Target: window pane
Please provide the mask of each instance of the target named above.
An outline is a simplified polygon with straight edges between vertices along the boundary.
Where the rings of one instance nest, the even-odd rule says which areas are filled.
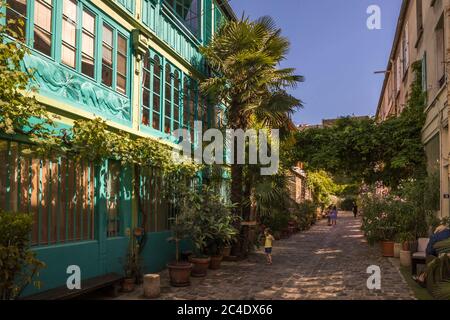
[[[122,92],[120,93],[126,94],[126,78],[123,76],[118,74],[117,77],[117,91]]]
[[[76,24],[75,26],[72,22],[65,20],[63,20],[62,23],[62,40],[67,43],[73,46],[76,46]]]
[[[95,33],[95,16],[89,12],[85,10],[84,9],[82,18],[83,22],[83,29],[93,34]]]
[[[159,78],[155,76],[154,79],[153,88],[154,92],[160,93],[160,80]]]
[[[104,65],[102,67],[102,83],[110,87],[112,87],[112,69]]]
[[[75,0],[64,0],[63,3],[63,13],[66,17],[70,19],[75,23],[77,19],[77,1]]]
[[[102,59],[103,64],[104,64],[112,68],[112,49],[108,47],[104,46],[103,47],[103,61]]]
[[[26,16],[26,12],[27,0],[8,0],[7,2],[11,9],[24,16]]]
[[[90,57],[83,55],[82,58],[82,73],[93,78],[94,78],[94,73],[95,69],[94,64],[94,59],[93,59]]]
[[[95,40],[93,36],[89,34],[85,33],[83,33],[82,36],[82,52],[86,55],[90,57],[94,57]]]
[[[150,91],[144,88],[142,92],[143,92],[142,100],[142,104],[146,107],[149,108],[150,106]]]
[[[160,130],[160,119],[159,114],[155,113],[153,113],[153,118],[152,125],[154,129],[159,130]]]
[[[34,21],[35,25],[36,25],[48,32],[51,32],[51,25],[52,11],[51,6],[42,2],[42,1],[37,0],[35,3]]]
[[[159,112],[160,112],[160,99],[159,95],[154,94],[153,97],[153,107],[154,111]]]
[[[142,124],[146,125],[147,127],[149,124],[150,116],[149,109],[143,108],[142,111]]]
[[[143,78],[142,83],[143,87],[149,90],[150,90],[150,72],[149,72],[144,69],[143,74]]]
[[[122,54],[126,55],[127,51],[127,41],[123,36],[119,35],[118,38],[118,52],[122,53]]]
[[[113,33],[112,29],[107,26],[108,25],[103,25],[103,42],[111,47],[113,46]]]
[[[63,63],[71,67],[75,68],[75,50],[63,44],[62,46],[61,57]]]
[[[40,52],[48,56],[51,56],[51,34],[43,31],[39,28],[35,28],[34,35],[34,48]]]
[[[17,37],[21,40],[25,39],[26,31],[26,22],[27,0],[8,0],[7,2],[10,7],[6,11],[6,21],[13,20],[17,22],[10,25],[11,31],[15,32]],[[23,23],[23,26],[17,23],[20,19]],[[11,36],[15,36],[12,33]]]
[[[117,57],[117,71],[123,75],[126,75],[127,73],[126,66],[127,64],[126,57],[120,54],[118,54]]]

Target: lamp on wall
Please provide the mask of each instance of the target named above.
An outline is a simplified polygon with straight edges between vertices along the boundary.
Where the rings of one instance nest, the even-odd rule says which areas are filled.
[[[380,71],[374,71],[374,74],[387,74],[391,73],[391,70],[384,70]]]

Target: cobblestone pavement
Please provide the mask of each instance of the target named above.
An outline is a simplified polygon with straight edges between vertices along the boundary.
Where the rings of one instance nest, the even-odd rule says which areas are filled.
[[[413,294],[398,271],[387,258],[382,258],[378,247],[369,247],[360,230],[360,221],[348,213],[340,213],[337,227],[330,227],[322,220],[308,231],[297,234],[288,239],[275,242],[273,252],[274,265],[266,266],[263,252],[259,251],[251,255],[247,260],[238,262],[224,262],[221,269],[216,271],[209,270],[206,278],[191,278],[191,287],[181,288],[172,288],[169,283],[167,270],[161,272],[161,299],[255,299],[259,300],[274,299],[332,299],[337,300],[362,299],[367,300],[390,299],[413,299]],[[369,276],[366,271],[371,264],[381,267],[381,290],[372,291],[367,289],[366,282]],[[142,287],[132,293],[122,295],[117,299],[142,299]]]

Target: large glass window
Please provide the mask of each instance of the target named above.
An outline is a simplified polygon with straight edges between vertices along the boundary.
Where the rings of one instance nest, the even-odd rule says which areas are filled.
[[[150,99],[151,93],[150,95],[151,90],[150,85],[151,70],[149,53],[147,53],[144,58],[143,62],[142,79],[142,106],[141,123],[146,126],[149,126],[150,122]]]
[[[182,22],[193,34],[198,35],[199,33],[200,17],[199,13],[200,9],[198,0],[165,0],[167,4],[172,10],[178,16]]]
[[[94,78],[95,74],[95,42],[96,40],[95,33],[96,17],[89,10],[83,10],[82,23],[82,73],[93,78]]]
[[[152,90],[153,98],[153,103],[152,107],[153,109],[152,120],[152,124],[153,128],[157,130],[161,130],[160,122],[161,114],[161,75],[162,71],[161,64],[159,56],[155,55],[153,59],[153,92]]]
[[[112,28],[105,24],[103,26],[102,56],[102,83],[112,88],[113,80],[113,32]]]
[[[173,105],[173,130],[176,130],[180,128],[180,87],[181,83],[180,74],[178,70],[175,70],[174,75],[174,81],[173,90],[174,94]]]
[[[126,95],[129,87],[129,40],[127,32],[118,27],[105,16],[101,17],[94,7],[86,0],[66,0],[62,1],[48,0],[7,0],[6,19],[10,20],[21,21],[21,23],[12,25],[11,36],[26,43],[33,49],[47,56],[54,58],[56,63],[60,63],[71,68],[75,71],[109,87],[122,94]],[[55,31],[55,25],[60,28]]]
[[[184,77],[183,82],[183,103],[182,122],[182,128],[188,131],[189,131],[189,81],[187,77]]]
[[[6,21],[13,20],[17,22],[17,23],[11,25],[10,28],[12,32],[10,35],[23,41],[24,41],[26,35],[27,13],[27,0],[8,0],[7,2],[8,6],[6,10]]]
[[[127,39],[120,34],[118,36],[117,65],[117,91],[123,94],[126,94],[127,74]]]
[[[171,132],[171,128],[172,106],[172,79],[171,66],[168,64],[166,64],[165,71],[165,98],[164,119],[164,130],[167,134]]]
[[[34,10],[34,48],[47,56],[51,56],[52,44],[52,0],[36,0]]]
[[[76,0],[67,0],[63,2],[63,8],[62,31],[62,41],[61,62],[73,68],[77,67],[76,66],[76,40],[77,2]]]

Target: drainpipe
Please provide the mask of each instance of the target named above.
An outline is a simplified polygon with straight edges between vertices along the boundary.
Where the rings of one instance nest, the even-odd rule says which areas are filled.
[[[447,119],[450,119],[450,111],[448,105],[449,100],[450,102],[450,89],[448,81],[450,68],[449,64],[450,60],[450,31],[448,25],[449,20],[450,22],[450,6],[445,6],[444,23],[444,33],[446,36],[444,45],[446,49],[445,65],[446,69],[445,71],[446,77],[447,102],[447,108],[442,111],[447,113]],[[450,141],[450,126],[447,131],[447,145]],[[443,216],[442,207],[442,201],[441,206],[440,218],[444,217]],[[447,172],[448,176],[446,178],[450,181],[450,172]],[[450,159],[450,154],[447,154],[447,159]],[[441,185],[443,180],[444,177],[441,176]],[[441,202],[443,197],[440,194]],[[441,140],[441,149],[442,147],[442,138]],[[442,118],[443,116],[442,112],[441,114]],[[448,171],[450,167],[447,167]],[[442,121],[441,124],[442,127]],[[448,193],[448,187],[447,190]]]

